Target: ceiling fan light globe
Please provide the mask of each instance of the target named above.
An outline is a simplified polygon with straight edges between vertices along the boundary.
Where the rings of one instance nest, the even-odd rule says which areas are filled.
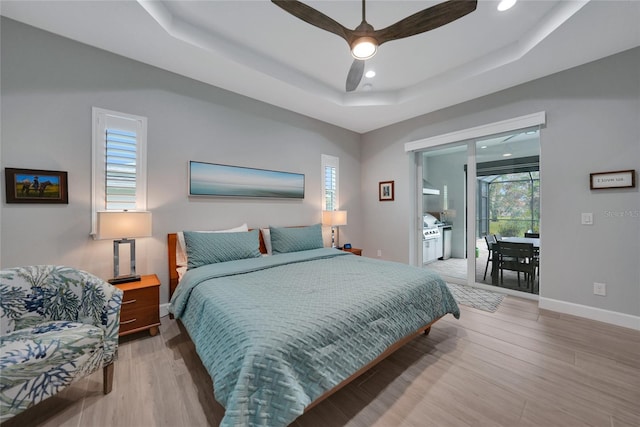
[[[360,37],[354,41],[351,47],[351,51],[352,55],[355,59],[364,60],[368,59],[372,57],[376,54],[378,45],[376,40],[371,37]]]

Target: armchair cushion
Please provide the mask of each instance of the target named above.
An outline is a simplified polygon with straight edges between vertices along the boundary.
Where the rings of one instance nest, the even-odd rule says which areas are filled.
[[[11,398],[13,407],[27,406],[32,402],[41,400],[57,393],[68,384],[89,374],[102,367],[104,336],[103,331],[96,326],[66,321],[49,321],[27,329],[17,330],[0,338],[0,367],[2,371],[2,396]]]
[[[0,369],[2,373],[0,384],[0,421],[4,421],[32,405],[61,391],[72,382],[110,364],[115,360],[118,342],[119,322],[122,291],[106,282],[86,272],[67,267],[42,265],[7,269],[0,271]]]

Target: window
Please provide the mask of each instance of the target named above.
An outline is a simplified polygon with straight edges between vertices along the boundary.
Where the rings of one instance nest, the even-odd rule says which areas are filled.
[[[326,155],[321,155],[322,173],[322,210],[338,210],[339,206],[338,197],[339,167],[339,161],[338,157]]]
[[[92,154],[93,158],[92,181],[92,236],[96,231],[96,211],[142,211],[146,210],[146,142],[147,118],[93,107],[92,112],[93,120]]]

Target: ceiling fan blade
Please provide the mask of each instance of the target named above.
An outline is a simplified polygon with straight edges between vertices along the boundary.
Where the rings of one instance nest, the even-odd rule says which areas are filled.
[[[298,1],[292,0],[272,0],[270,1],[292,15],[310,24],[319,28],[335,34],[348,41],[349,41],[353,31],[343,26],[331,18],[325,15],[317,10]]]
[[[346,91],[351,92],[355,90],[358,86],[363,76],[364,71],[365,61],[363,60],[354,59],[354,60],[349,70],[346,81]]]
[[[477,0],[449,0],[416,13],[393,24],[383,29],[375,31],[374,37],[380,45],[385,42],[408,37],[429,31],[447,24],[456,20],[474,11],[477,6]]]

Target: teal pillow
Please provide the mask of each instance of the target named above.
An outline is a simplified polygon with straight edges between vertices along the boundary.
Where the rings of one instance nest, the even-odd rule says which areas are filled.
[[[261,256],[259,248],[259,230],[253,230],[248,232],[216,233],[204,233],[188,231],[184,231],[184,235],[188,260],[188,269],[191,269],[210,264],[249,258],[256,258]]]
[[[320,223],[312,226],[291,228],[282,228],[270,227],[270,231],[272,250],[273,254],[293,252],[321,248],[323,247],[322,228]]]

